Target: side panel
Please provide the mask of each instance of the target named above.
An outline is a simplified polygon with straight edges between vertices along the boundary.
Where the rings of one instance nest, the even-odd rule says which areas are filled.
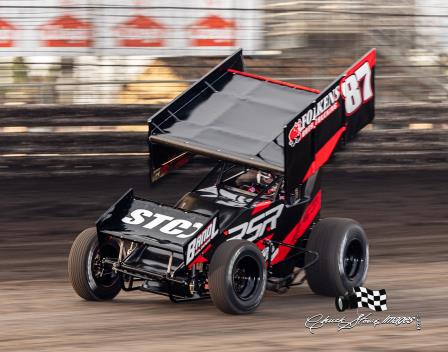
[[[347,142],[355,137],[356,133],[374,119],[374,104],[375,96],[374,77],[376,57],[376,51],[373,49],[368,53],[325,89],[319,95],[316,99],[284,128],[284,145],[286,191],[290,194],[328,161],[340,139],[344,137]]]
[[[240,213],[234,217],[233,221],[221,227],[219,232],[217,221],[214,220],[216,215],[191,240],[184,248],[186,265],[190,267],[197,263],[205,263],[209,261],[220,244],[229,240],[242,239],[254,242],[267,258],[268,254],[265,242],[267,239],[277,242],[282,242],[288,245],[295,246],[303,239],[314,222],[318,219],[321,205],[320,179],[318,172],[305,183],[303,200],[293,205],[285,204],[284,200],[260,200],[249,208],[240,208]],[[288,274],[299,258],[296,250],[286,246],[275,245],[275,250],[272,254],[272,263],[275,267],[275,273],[280,276]],[[295,257],[297,260],[288,260]]]

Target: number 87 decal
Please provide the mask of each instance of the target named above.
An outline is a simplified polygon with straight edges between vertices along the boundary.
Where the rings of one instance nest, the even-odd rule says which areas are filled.
[[[372,84],[371,79],[372,73],[370,65],[368,61],[366,61],[361,65],[353,73],[341,81],[341,89],[343,97],[345,101],[345,107],[346,115],[349,116],[356,112],[361,106],[372,98],[374,94],[372,88]]]

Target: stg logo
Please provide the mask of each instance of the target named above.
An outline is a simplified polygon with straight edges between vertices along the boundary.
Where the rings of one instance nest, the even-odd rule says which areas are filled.
[[[236,233],[238,234],[230,239],[242,239],[243,237],[249,241],[253,241],[261,237],[265,232],[268,226],[270,227],[270,230],[274,230],[277,226],[277,222],[284,208],[284,204],[279,204],[279,205],[255,217],[249,221],[236,226],[228,230],[229,235]],[[247,238],[244,237],[251,236]]]
[[[173,217],[162,214],[152,212],[146,209],[137,209],[128,214],[131,216],[122,217],[122,222],[133,225],[140,225],[144,223],[147,217],[152,219],[142,226],[147,229],[153,229],[158,228],[159,231],[165,234],[177,236],[179,238],[187,238],[193,236],[204,224],[197,222],[193,223],[187,220],[181,219],[174,219]],[[183,230],[188,230],[194,228],[187,233]]]

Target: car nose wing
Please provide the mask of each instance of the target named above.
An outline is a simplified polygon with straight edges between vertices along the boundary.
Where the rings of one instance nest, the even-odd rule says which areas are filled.
[[[113,205],[96,222],[98,233],[106,234],[136,242],[150,245],[173,246],[178,247],[180,252],[188,243],[192,239],[205,228],[206,228],[212,218],[195,212],[187,211],[182,210],[140,198],[134,196],[134,192],[131,188]]]

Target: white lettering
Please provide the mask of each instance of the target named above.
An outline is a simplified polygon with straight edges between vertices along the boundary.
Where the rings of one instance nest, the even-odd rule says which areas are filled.
[[[209,225],[195,238],[193,238],[187,247],[186,261],[186,265],[188,265],[211,241],[219,233],[219,229],[217,226],[217,218],[215,217],[210,225]]]
[[[279,204],[279,205],[257,216],[249,221],[234,227],[234,228],[228,230],[228,234],[238,233],[230,239],[241,239],[247,235],[252,235],[246,240],[253,241],[262,236],[265,232],[269,224],[270,226],[270,230],[274,230],[277,226],[277,221],[281,214],[284,208],[284,204]]]
[[[142,216],[150,217],[154,214],[150,211],[145,209],[136,209],[129,215],[132,217],[126,217],[122,218],[122,222],[129,224],[138,225],[144,222],[145,218]]]
[[[162,227],[160,230],[162,232],[171,235],[179,235],[184,231],[177,229],[176,228],[178,227],[182,229],[189,229],[192,225],[193,224],[189,221],[181,219],[175,219]]]
[[[294,147],[297,143],[307,135],[329,116],[339,107],[338,100],[340,97],[340,90],[339,86],[337,86],[319,101],[310,109],[300,117],[299,131],[294,131],[295,128],[297,128],[296,123],[290,132],[289,135],[290,140],[289,141],[290,146]]]
[[[142,227],[144,227],[150,229],[152,229],[156,227],[156,226],[160,226],[163,222],[173,220],[173,217],[172,217],[165,215],[156,213],[155,215],[154,213],[154,219]]]
[[[203,226],[203,224],[198,222],[195,223],[191,226],[196,229],[191,233],[189,234],[181,234],[176,237],[183,238],[187,238],[192,236],[198,232]]]
[[[183,219],[175,219],[171,216],[158,213],[154,213],[146,209],[135,209],[127,216],[121,219],[123,223],[134,225],[142,225],[148,217],[149,218],[147,223],[141,226],[147,229],[161,228],[158,230],[163,233],[176,236],[180,238],[187,238],[192,236],[203,227],[203,223],[197,222],[193,223]],[[189,229],[194,231],[185,232]]]

